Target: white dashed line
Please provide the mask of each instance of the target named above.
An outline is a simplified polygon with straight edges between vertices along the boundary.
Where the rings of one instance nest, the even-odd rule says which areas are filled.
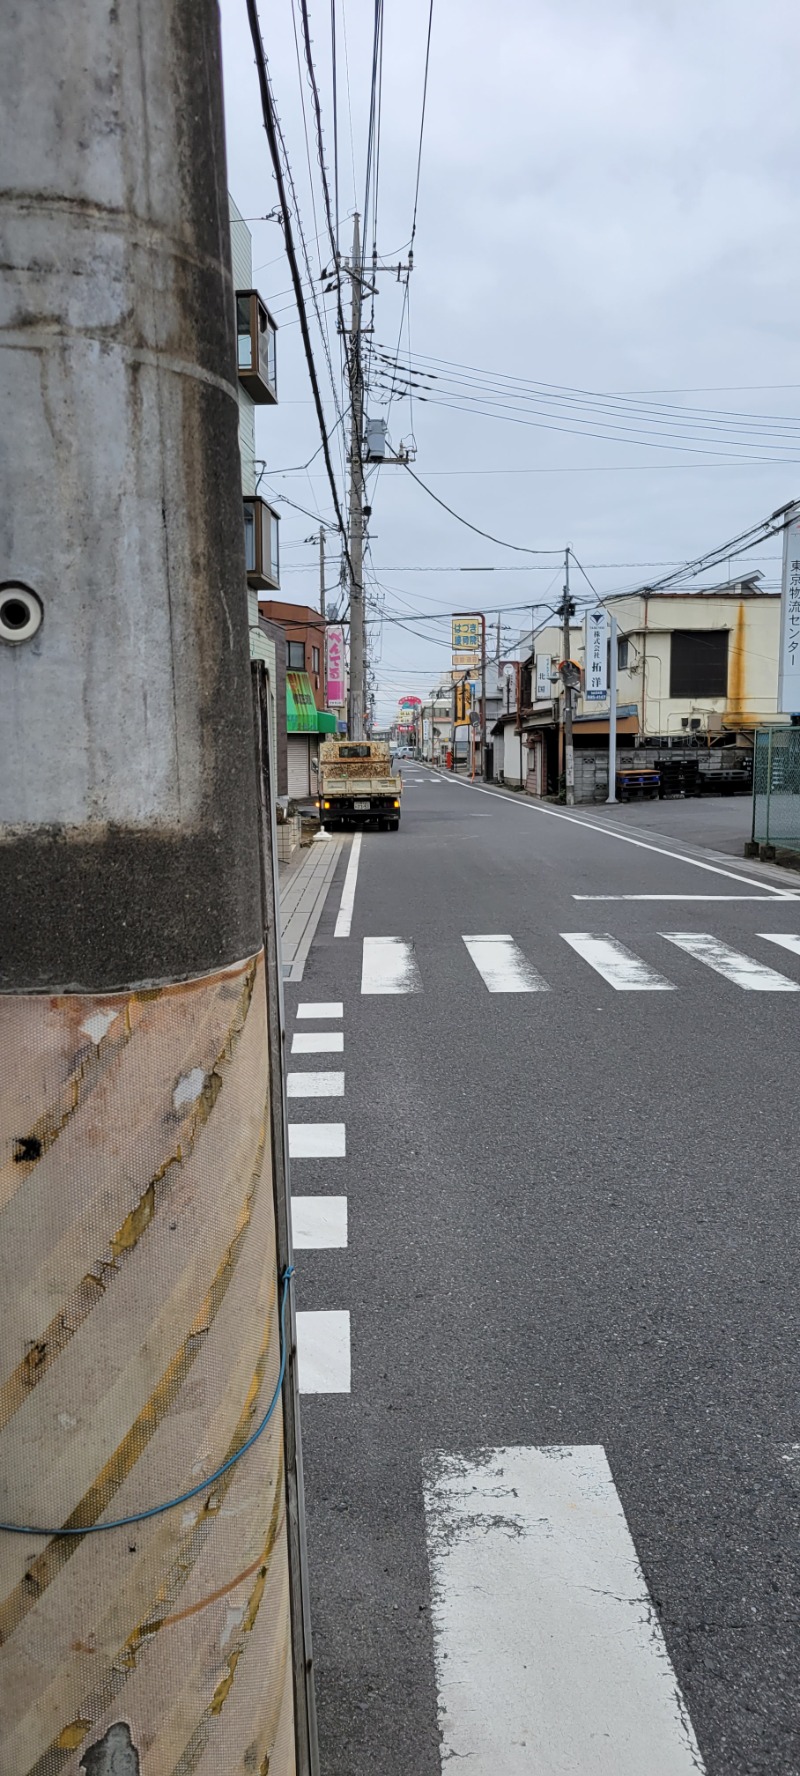
[[[303,1394],[328,1393],[350,1393],[351,1383],[350,1313],[342,1310],[324,1311],[306,1311],[297,1311],[296,1320],[299,1391]]]
[[[341,1018],[343,1014],[343,1002],[306,1002],[297,1006],[297,1018],[305,1020],[314,1019],[328,1019]]]
[[[760,938],[782,947],[792,954],[800,955],[800,936],[792,934],[758,933]]]
[[[288,1123],[289,1159],[302,1159],[337,1158],[346,1157],[345,1123],[332,1123],[313,1122],[297,1124]]]
[[[662,933],[667,940],[738,987],[749,991],[800,992],[799,984],[764,964],[733,948],[708,933]]]
[[[343,1032],[339,1031],[297,1032],[292,1037],[291,1054],[342,1053],[344,1044]]]
[[[537,972],[518,947],[510,935],[486,935],[482,936],[464,936],[463,941],[488,991],[494,994],[515,994],[548,991],[548,984]]]
[[[326,1072],[294,1072],[290,1071],[287,1076],[287,1095],[288,1099],[344,1097],[344,1071]]]
[[[348,1239],[347,1220],[347,1196],[310,1196],[294,1196],[291,1201],[292,1241],[295,1249],[346,1248]]]
[[[361,992],[368,995],[393,994],[407,994],[422,991],[422,985],[412,943],[397,937],[367,937],[363,941]]]
[[[586,933],[560,933],[563,940],[617,991],[673,991],[673,984],[629,950],[618,940],[609,934],[597,935]]]

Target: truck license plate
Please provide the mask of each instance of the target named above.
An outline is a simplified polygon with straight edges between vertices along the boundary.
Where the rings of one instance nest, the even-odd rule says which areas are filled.
[[[369,810],[370,808],[370,800],[354,800],[354,810],[358,811]]]

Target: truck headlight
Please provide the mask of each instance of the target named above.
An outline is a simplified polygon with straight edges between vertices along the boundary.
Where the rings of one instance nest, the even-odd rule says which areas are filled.
[[[396,809],[400,807],[400,803],[399,799],[394,799],[393,805]]]
[[[329,800],[324,800],[322,804],[324,809],[329,809],[331,805]]]

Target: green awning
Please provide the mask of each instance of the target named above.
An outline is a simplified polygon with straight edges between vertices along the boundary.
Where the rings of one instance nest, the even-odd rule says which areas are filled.
[[[308,673],[290,670],[286,676],[287,717],[287,733],[336,733],[336,717],[332,712],[317,710],[313,691]]]

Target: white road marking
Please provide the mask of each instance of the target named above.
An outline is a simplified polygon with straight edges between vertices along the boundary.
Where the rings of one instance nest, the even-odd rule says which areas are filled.
[[[473,1776],[701,1776],[705,1769],[602,1446],[488,1449],[469,1459],[439,1454],[427,1467],[425,1497],[443,1772],[465,1759]]]
[[[510,935],[487,935],[483,936],[464,936],[463,941],[488,991],[494,994],[516,994],[548,991],[548,984],[537,972]]]
[[[289,1155],[291,1159],[345,1157],[346,1148],[345,1137],[345,1126],[344,1122],[334,1123],[313,1122],[297,1124],[288,1123]]]
[[[343,1002],[307,1002],[298,1005],[296,1014],[298,1019],[324,1019],[341,1018],[343,1014]]]
[[[287,1075],[287,1095],[288,1099],[311,1098],[340,1097],[344,1096],[344,1071],[318,1072],[296,1072],[290,1071]]]
[[[422,985],[412,943],[397,937],[366,937],[363,941],[361,994],[404,994],[422,991]]]
[[[763,894],[751,895],[725,894],[649,894],[591,895],[573,893],[572,898],[582,902],[619,902],[628,901],[645,902],[649,901],[664,902],[715,902],[719,903],[734,902],[758,902],[771,905],[776,904],[776,898],[789,901],[797,900],[800,896],[788,893],[770,898]]]
[[[657,991],[674,990],[673,984],[629,950],[618,940],[609,934],[597,935],[586,933],[561,933],[562,938],[614,988],[623,991]]]
[[[791,953],[800,955],[800,936],[793,934],[757,933],[759,937],[782,947]]]
[[[291,1054],[331,1053],[343,1052],[343,1031],[320,1031],[318,1032],[295,1032],[292,1038],[291,1049]]]
[[[326,1393],[349,1393],[351,1389],[351,1362],[350,1313],[342,1310],[324,1311],[297,1311],[296,1320],[299,1391],[303,1394]]]
[[[351,928],[360,855],[363,834],[358,830],[353,838],[341,899],[340,906],[335,925],[334,937],[349,937]]]
[[[798,984],[764,964],[733,948],[708,933],[661,933],[667,940],[735,985],[746,990],[793,992],[800,991]]]
[[[615,830],[607,826],[535,802],[469,783],[465,780],[450,776],[439,781],[455,782],[476,792],[501,800],[509,807],[554,818],[598,833],[610,839],[654,852],[673,860],[752,886],[759,879],[680,853],[673,852],[666,848]],[[787,892],[783,886],[773,886],[765,881],[763,885],[764,892],[784,900]]]
[[[291,1200],[292,1240],[294,1249],[307,1249],[342,1248],[347,1246],[347,1196],[320,1196],[293,1196]]]

